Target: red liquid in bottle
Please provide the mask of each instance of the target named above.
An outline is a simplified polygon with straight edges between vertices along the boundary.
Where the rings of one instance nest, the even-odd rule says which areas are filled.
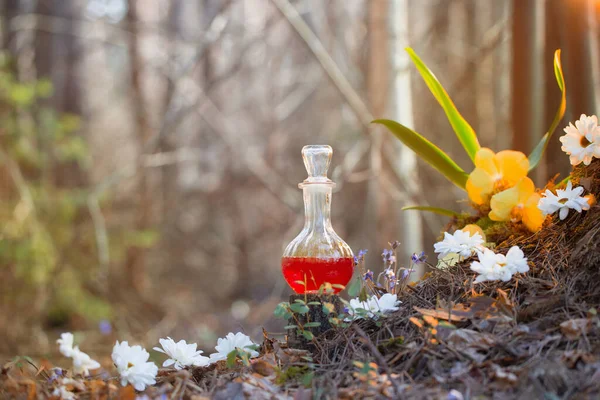
[[[327,283],[342,285],[346,286],[352,277],[354,266],[354,261],[352,257],[342,258],[330,258],[284,257],[282,259],[282,271],[285,279],[295,292],[299,294],[308,293],[316,293],[323,283]],[[335,293],[338,293],[342,288],[334,288]],[[306,282],[306,287],[305,285],[299,282]]]

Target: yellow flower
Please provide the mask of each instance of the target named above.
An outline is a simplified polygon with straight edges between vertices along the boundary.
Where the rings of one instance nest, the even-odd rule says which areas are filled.
[[[483,230],[480,226],[473,224],[469,224],[464,227],[461,230],[465,232],[469,232],[472,237],[475,233],[479,233],[485,242],[486,240],[486,236]]]
[[[476,167],[469,176],[466,186],[467,192],[470,199],[475,204],[480,205],[486,203],[491,195],[513,186],[526,176],[529,169],[529,161],[524,153],[510,150],[501,151],[496,153],[487,148],[481,148],[476,154],[474,162]]]
[[[535,188],[534,184],[530,178],[525,177],[518,182],[515,186],[492,196],[490,204],[491,208],[489,215],[490,219],[494,221],[510,221],[515,222],[522,221],[525,226],[532,232],[537,232],[541,227],[545,219],[543,213],[537,206],[541,196],[535,192]]]

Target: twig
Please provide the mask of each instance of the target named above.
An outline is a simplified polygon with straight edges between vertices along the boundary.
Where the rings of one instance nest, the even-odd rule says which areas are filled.
[[[357,324],[353,324],[352,326],[355,331],[363,340],[363,341],[384,371],[387,373],[388,377],[394,386],[396,392],[396,396],[400,396],[401,389],[397,381],[392,377],[392,372],[384,358],[372,342],[368,336]]]
[[[328,76],[353,110],[361,124],[367,129],[374,118],[368,108],[346,78],[338,66],[328,53],[321,42],[306,23],[301,17],[293,5],[287,0],[271,0],[294,29],[316,58]]]

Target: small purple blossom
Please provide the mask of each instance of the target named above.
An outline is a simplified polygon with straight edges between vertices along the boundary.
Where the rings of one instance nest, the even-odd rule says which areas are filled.
[[[374,274],[373,271],[369,270],[367,270],[367,271],[364,275],[364,280],[366,281],[368,280],[373,281]]]
[[[395,274],[393,269],[392,268],[388,268],[384,271],[387,279],[393,279],[395,278]]]
[[[396,258],[395,258],[393,250],[385,249],[384,249],[382,253],[382,256],[384,263],[386,262],[390,264],[392,264],[396,262]]]
[[[60,368],[52,368],[51,371],[51,373],[48,379],[48,382],[51,383],[58,379],[58,378],[63,376],[63,370]]]
[[[366,250],[359,250],[357,255],[354,256],[354,260],[355,264],[359,264],[358,263],[363,261],[364,260],[364,256],[367,254],[368,250],[364,249]]]
[[[413,263],[418,264],[426,262],[427,256],[423,250],[420,254],[414,253],[412,254],[411,259]]]
[[[344,305],[343,312],[347,314],[347,312],[348,314],[350,310],[349,309],[346,305],[345,307]]]
[[[111,332],[112,334],[112,327],[111,323],[107,320],[101,320],[99,323],[99,328],[100,332],[104,335],[109,335]]]
[[[407,278],[410,274],[416,270],[412,269],[404,269],[402,273],[402,278],[403,280]]]

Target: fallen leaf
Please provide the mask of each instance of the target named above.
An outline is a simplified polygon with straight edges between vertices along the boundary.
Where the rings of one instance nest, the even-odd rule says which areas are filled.
[[[466,309],[464,305],[460,304],[454,306],[450,311],[447,309],[441,309],[439,308],[434,310],[416,307],[414,307],[415,310],[425,316],[446,320],[453,321],[463,321],[467,319],[467,317],[459,315],[460,311],[464,313]]]
[[[577,350],[568,350],[563,352],[565,353],[561,356],[561,360],[570,368],[575,368],[579,362],[583,362],[585,364],[592,364],[598,360],[596,356],[590,353]]]
[[[514,386],[518,382],[518,378],[516,374],[495,364],[492,364],[492,378],[498,383],[508,386]]]
[[[588,334],[592,326],[591,320],[587,318],[579,318],[577,319],[572,319],[564,322],[560,324],[561,333],[569,340],[574,340],[579,338],[583,334]]]
[[[458,351],[467,355],[475,361],[481,363],[487,358],[487,354],[482,352],[488,350],[496,344],[496,341],[494,336],[488,333],[484,333],[468,329],[458,329],[451,332],[447,339],[448,345]]]

